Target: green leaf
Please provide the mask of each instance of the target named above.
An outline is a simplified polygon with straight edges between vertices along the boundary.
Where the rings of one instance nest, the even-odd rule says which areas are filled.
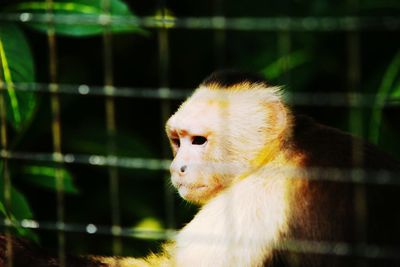
[[[382,120],[382,110],[385,102],[389,98],[391,90],[396,95],[398,88],[393,91],[393,84],[395,83],[396,79],[400,74],[400,50],[394,57],[392,61],[389,65],[382,79],[381,85],[378,89],[375,100],[374,106],[372,110],[371,118],[369,128],[369,140],[374,143],[377,144],[379,140],[381,122]],[[393,97],[393,95],[390,96]]]
[[[36,99],[33,92],[20,91],[16,91],[15,86],[16,83],[30,83],[34,81],[34,64],[32,55],[27,41],[21,29],[15,24],[2,22],[0,25],[0,59],[1,63],[0,68],[0,78],[7,88],[7,93],[5,98],[7,118],[12,124],[17,131],[22,128],[32,117],[36,104]]]
[[[29,229],[24,228],[18,225],[24,219],[32,219],[33,216],[29,204],[26,199],[21,193],[11,186],[10,190],[11,192],[11,210],[7,211],[4,204],[5,199],[4,198],[4,182],[0,182],[0,218],[9,218],[15,227],[15,230],[18,235],[28,238],[36,242],[38,242],[39,239],[36,233]],[[2,169],[3,165],[0,160],[0,180],[3,174]]]
[[[389,100],[399,101],[400,99],[400,80],[398,83],[391,92],[388,98],[389,98]]]
[[[278,78],[285,73],[307,62],[309,59],[308,55],[303,51],[299,50],[301,51],[295,51],[279,58],[275,61],[270,64],[260,71],[269,79],[274,79]]]
[[[64,168],[60,168],[48,166],[26,166],[22,168],[23,176],[24,181],[30,182],[30,183],[40,187],[53,190],[57,190],[57,171],[60,171],[60,178],[61,176],[63,181],[61,190],[64,192],[69,193],[75,194],[79,192],[77,188],[74,184],[72,175]]]
[[[3,199],[1,199],[0,202],[0,213],[1,213],[5,216],[7,216],[7,213],[5,207],[3,203]],[[3,174],[3,169],[2,171],[3,165],[1,160],[0,162],[0,179],[4,179],[3,178],[2,176]],[[3,180],[1,180],[1,183],[4,183]]]
[[[11,198],[10,202],[11,206],[11,211],[7,211],[7,212],[12,214],[17,220],[27,219],[31,219],[32,217],[32,212],[28,202],[24,196],[16,189],[15,189],[12,185],[10,189],[11,193]],[[0,183],[0,200],[3,204],[5,200],[4,197],[4,183]]]
[[[100,35],[106,30],[109,32],[117,33],[126,32],[145,32],[135,25],[128,25],[121,23],[114,23],[106,28],[100,22],[93,24],[92,19],[94,18],[99,20],[101,15],[106,13],[101,0],[61,0],[52,2],[52,9],[57,23],[53,26],[46,22],[42,23],[30,23],[26,25],[43,32],[49,32],[50,27],[54,27],[55,33],[58,34],[78,37],[85,36]],[[31,1],[17,4],[13,6],[9,7],[9,9],[21,12],[27,12],[44,15],[48,13],[50,7],[48,1]],[[115,16],[121,16],[128,19],[136,18],[125,3],[119,0],[109,0],[109,11],[108,15]]]
[[[135,238],[139,238],[149,240],[156,240],[160,239],[161,236],[162,238],[162,230],[164,230],[161,220],[155,217],[146,217],[133,227],[132,226],[132,230],[136,230]]]
[[[26,219],[31,219],[33,216],[30,206],[24,195],[21,194],[18,190],[13,187],[11,189],[11,196],[12,212],[15,217],[19,220]]]
[[[15,216],[11,215],[11,220],[16,227],[15,228],[16,232],[21,236],[27,238],[36,242],[37,243],[39,243],[39,238],[37,234],[33,231],[30,229],[19,226],[19,225],[21,222],[21,221],[16,219]]]
[[[135,224],[135,228],[139,228],[147,230],[163,230],[163,226],[161,222],[162,221],[155,217],[147,217],[143,219],[136,225]]]
[[[16,233],[21,236],[28,238],[38,243],[39,241],[38,235],[35,233],[30,229],[24,228],[20,226],[21,220],[27,219],[31,219],[29,218],[17,219],[12,212],[9,216],[5,210],[4,217],[9,219],[10,220],[11,220],[12,225],[14,225]],[[4,205],[1,202],[0,201],[0,206]]]
[[[0,212],[5,216],[7,216],[7,213],[3,203],[2,202],[1,200],[0,202]]]

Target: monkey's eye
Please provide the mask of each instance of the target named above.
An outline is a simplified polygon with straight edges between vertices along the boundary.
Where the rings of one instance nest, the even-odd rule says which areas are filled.
[[[178,138],[172,138],[171,140],[173,144],[177,146],[178,148],[180,145],[180,139]]]
[[[203,136],[194,136],[192,142],[193,145],[202,145],[206,143],[207,142],[207,138]]]

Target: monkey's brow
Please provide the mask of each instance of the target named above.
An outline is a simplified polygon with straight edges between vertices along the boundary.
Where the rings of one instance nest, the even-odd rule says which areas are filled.
[[[175,127],[172,125],[168,123],[166,126],[166,130],[168,135],[173,134],[177,134],[177,130],[176,127]]]
[[[180,127],[177,127],[177,125],[169,125],[167,128],[167,134],[170,136],[178,135],[181,136],[201,136],[208,135],[206,129],[202,129],[198,127],[193,127],[193,125],[187,124],[183,124],[185,125],[180,125]]]
[[[182,129],[174,129],[177,131],[175,131],[178,135],[182,137],[189,136],[202,136],[205,134],[201,134],[196,131],[192,131],[189,129],[184,128]]]
[[[180,136],[185,136],[191,134],[185,129],[181,129],[173,127],[169,127],[168,130],[168,135],[171,136],[179,135]]]
[[[186,129],[177,129],[178,134],[181,136],[185,136],[190,135],[190,132]]]

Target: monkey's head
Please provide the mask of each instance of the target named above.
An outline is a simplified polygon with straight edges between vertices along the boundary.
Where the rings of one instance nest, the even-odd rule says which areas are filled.
[[[185,101],[178,110],[168,121],[166,125],[166,130],[172,147],[174,158],[170,167],[172,183],[184,199],[196,203],[205,203],[238,179],[250,173],[270,160],[270,156],[276,154],[274,150],[280,145],[282,134],[286,126],[287,110],[281,102],[277,87],[270,87],[263,79],[253,76],[246,76],[241,73],[229,71],[214,73],[203,82],[190,98]]]

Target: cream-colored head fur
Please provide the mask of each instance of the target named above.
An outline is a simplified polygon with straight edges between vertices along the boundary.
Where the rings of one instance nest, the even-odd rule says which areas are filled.
[[[170,140],[181,139],[179,147],[171,141],[175,157],[171,167],[172,182],[177,188],[182,197],[189,201],[200,203],[206,202],[238,178],[266,163],[270,160],[270,155],[275,155],[287,125],[287,110],[281,101],[278,87],[269,87],[263,83],[242,82],[227,87],[216,83],[201,85],[188,100],[184,102],[178,110],[168,121],[166,127]],[[203,146],[194,146],[190,142],[182,143],[188,135],[190,139],[196,136],[203,136],[208,140]],[[188,166],[184,174],[180,172],[181,166]]]

